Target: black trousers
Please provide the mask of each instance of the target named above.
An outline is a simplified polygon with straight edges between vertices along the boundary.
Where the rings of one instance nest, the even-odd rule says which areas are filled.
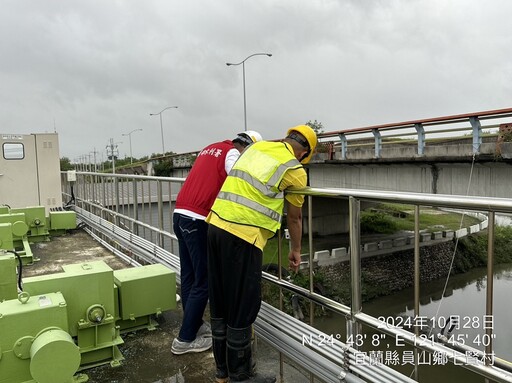
[[[256,318],[261,305],[261,283],[262,251],[255,246],[213,225],[209,225],[208,232],[208,277],[210,312],[212,318],[222,318],[228,327],[236,329],[243,329],[252,325]]]

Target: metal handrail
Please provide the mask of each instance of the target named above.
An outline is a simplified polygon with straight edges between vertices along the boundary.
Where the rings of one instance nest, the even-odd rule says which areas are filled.
[[[360,201],[383,201],[415,205],[415,276],[414,280],[415,298],[415,316],[419,316],[419,220],[420,206],[453,207],[470,210],[486,211],[489,215],[489,227],[488,234],[486,316],[493,316],[493,266],[494,244],[494,217],[496,212],[505,213],[512,213],[512,200],[504,198],[496,198],[477,196],[442,195],[353,189],[315,188],[311,187],[302,189],[291,189],[290,193],[310,196],[317,196],[349,199],[350,223],[350,245],[351,249],[350,260],[352,292],[351,308],[314,293],[311,288],[307,293],[302,289],[290,286],[288,282],[280,280],[274,282],[329,308],[349,318],[347,322],[347,328],[351,333],[353,339],[359,334],[359,325],[364,324],[378,331],[397,337],[403,337],[405,342],[416,348],[433,353],[438,352],[445,352],[450,361],[460,364],[464,362],[464,354],[437,343],[431,344],[419,341],[418,334],[412,334],[400,328],[384,325],[375,318],[361,312],[362,302],[361,286],[359,218]],[[484,366],[476,364],[467,364],[463,367],[499,382],[512,382],[512,373],[490,365],[490,361],[486,357]],[[486,347],[485,354],[489,355],[493,354],[492,341]],[[312,214],[308,215],[308,232],[312,233]],[[492,329],[486,328],[486,335],[492,340]],[[416,374],[418,365],[416,357]],[[446,353],[451,349],[453,354]],[[266,280],[272,280],[266,275]],[[313,266],[310,260],[310,268]]]
[[[399,337],[419,350],[431,352],[444,352],[452,362],[462,362],[465,355],[440,343],[430,344],[418,343],[415,335],[403,329],[383,325],[378,319],[361,312],[361,286],[359,221],[360,201],[383,201],[415,205],[415,221],[419,218],[420,206],[448,207],[489,212],[489,226],[493,225],[495,212],[512,213],[512,201],[504,198],[475,197],[382,191],[307,187],[303,189],[291,189],[289,193],[307,195],[311,207],[311,197],[325,197],[349,200],[350,212],[350,246],[352,286],[352,302],[350,307],[334,301],[312,291],[312,284],[309,290],[297,286],[280,278],[264,273],[264,279],[291,291],[346,317],[351,335],[358,334],[360,325],[365,325],[392,336]],[[151,231],[158,238],[165,237],[175,242],[175,236],[165,232],[164,228],[145,223],[138,224],[136,219],[108,208],[108,203],[118,209],[119,203],[125,200],[133,205],[144,204],[144,198],[141,202],[124,196],[116,197],[117,201],[98,203],[88,198],[94,195],[95,187],[87,187],[86,183],[100,182],[102,188],[106,186],[120,188],[104,194],[104,198],[109,195],[129,193],[129,189],[122,186],[127,181],[176,182],[180,184],[185,180],[181,178],[152,177],[133,175],[116,175],[79,172],[77,184],[82,195],[77,196],[77,204],[103,215],[107,212],[115,217],[116,222],[126,220],[132,226],[137,225],[142,229]],[[512,382],[512,374],[497,367],[488,365],[466,365],[462,367],[499,382]],[[492,315],[492,264],[494,231],[489,229],[488,268],[488,276],[487,315]],[[157,205],[161,210],[163,187],[158,187],[157,192],[161,194],[149,199],[149,203]],[[419,254],[419,228],[415,229],[415,254]],[[419,256],[415,266],[415,291],[418,287]],[[308,232],[312,233],[312,215],[311,211],[308,215]],[[354,372],[359,371],[360,366],[350,365],[351,355],[348,357],[349,368]],[[119,231],[119,238],[123,241],[127,239],[125,231]],[[110,177],[114,177],[119,181],[107,183]],[[157,240],[144,241],[146,247]],[[158,260],[160,252],[155,252],[153,260]],[[415,307],[420,295],[415,293]],[[310,260],[312,256],[312,243],[310,243]],[[492,352],[492,345],[485,352]],[[158,219],[158,225],[162,225],[162,219]],[[171,253],[165,256],[178,257]],[[169,199],[172,193],[169,186]],[[69,189],[64,193],[69,196]],[[162,248],[162,243],[155,247]],[[133,206],[132,211],[138,210]]]
[[[451,195],[420,193],[377,190],[349,189],[325,188],[306,187],[302,189],[287,189],[287,193],[327,197],[340,197],[347,198],[352,197],[363,200],[372,201],[379,201],[398,202],[406,204],[426,206],[451,207],[455,207],[463,209],[485,211],[493,211],[505,213],[512,213],[512,200],[507,198],[502,198],[478,196],[471,196]]]

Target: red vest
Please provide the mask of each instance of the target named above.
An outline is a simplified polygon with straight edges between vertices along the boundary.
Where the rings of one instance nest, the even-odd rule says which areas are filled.
[[[208,215],[223,183],[227,176],[225,169],[225,159],[228,151],[234,148],[232,141],[228,140],[209,145],[201,151],[196,159],[190,172],[177,197],[175,208],[189,210],[204,216]]]

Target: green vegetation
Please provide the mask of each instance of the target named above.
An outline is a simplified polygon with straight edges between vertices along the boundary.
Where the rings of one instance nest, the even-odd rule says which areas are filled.
[[[268,241],[263,253],[263,264],[273,263],[274,264],[278,264],[278,240],[277,235]],[[289,240],[284,239],[284,233],[283,238],[281,245],[281,251],[282,257],[281,259],[283,267],[288,268]],[[308,252],[308,239],[306,235],[302,239],[302,247],[303,253]]]
[[[268,241],[263,253],[263,264],[273,263],[278,265],[278,238],[274,237]],[[281,248],[282,254],[282,259],[283,265],[288,265],[287,259],[289,246],[288,241],[283,239]]]
[[[169,177],[171,174],[173,167],[172,161],[168,161],[162,160],[164,161],[159,161],[154,167],[154,175],[156,176]]]
[[[293,315],[294,310],[292,301],[293,293],[283,288],[281,296],[279,287],[269,283],[264,282],[262,286],[262,294],[264,301],[276,307],[279,307],[279,297],[282,296],[283,302],[283,310],[291,315]],[[327,280],[321,270],[316,270],[313,275],[313,291],[333,299],[337,298],[329,295],[329,291],[333,290],[328,284]],[[309,290],[310,284],[309,272],[306,270],[293,273],[289,277],[290,281],[296,285]],[[297,301],[298,305],[305,318],[309,318],[310,305],[307,299],[302,298]],[[314,305],[314,316],[317,317],[327,314],[325,311],[320,305]]]
[[[414,230],[414,206],[410,205],[396,204],[380,204],[375,207],[369,208],[361,213],[361,233],[366,234],[380,233],[383,234],[390,234],[399,231],[410,231]],[[425,230],[431,232],[443,230],[458,230],[461,226],[462,219],[462,227],[467,227],[479,223],[478,219],[473,217],[452,212],[448,212],[435,208],[422,207],[420,210],[420,230]]]
[[[371,234],[375,233],[384,234],[391,234],[399,230],[397,224],[393,218],[385,213],[381,212],[363,211],[361,214],[361,219],[360,224],[362,234]]]
[[[317,135],[323,133],[324,131],[324,129],[323,124],[315,119],[314,121],[309,120],[309,121],[305,123],[305,124],[313,129]]]
[[[506,142],[512,142],[512,132],[508,131],[509,132],[504,132],[502,133],[503,141]]]
[[[68,157],[62,157],[60,160],[60,170],[62,171],[73,170],[74,168],[70,161]]]
[[[487,261],[488,238],[486,233],[474,235],[465,237],[459,240],[457,255],[455,259],[454,266],[455,272],[462,273],[476,267],[482,267],[486,265]],[[512,263],[512,253],[510,250],[512,247],[512,227],[496,227],[495,232],[494,255],[494,264]]]

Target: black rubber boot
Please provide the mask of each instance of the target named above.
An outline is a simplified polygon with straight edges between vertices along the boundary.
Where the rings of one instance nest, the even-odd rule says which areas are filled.
[[[211,318],[212,341],[214,358],[216,363],[216,382],[221,383],[229,381],[228,376],[227,358],[226,345],[226,324],[223,318]]]
[[[253,370],[254,366],[252,359],[252,348],[251,344],[252,332],[252,327],[249,327],[241,329],[235,329],[228,326],[227,329],[227,359],[230,381],[235,382],[272,383],[276,382],[275,376],[272,377],[260,374],[255,374]]]
[[[251,377],[251,378],[239,381],[234,380],[230,380],[233,382],[242,383],[275,383],[276,381],[276,377],[274,376],[260,374],[256,373],[256,374]]]

